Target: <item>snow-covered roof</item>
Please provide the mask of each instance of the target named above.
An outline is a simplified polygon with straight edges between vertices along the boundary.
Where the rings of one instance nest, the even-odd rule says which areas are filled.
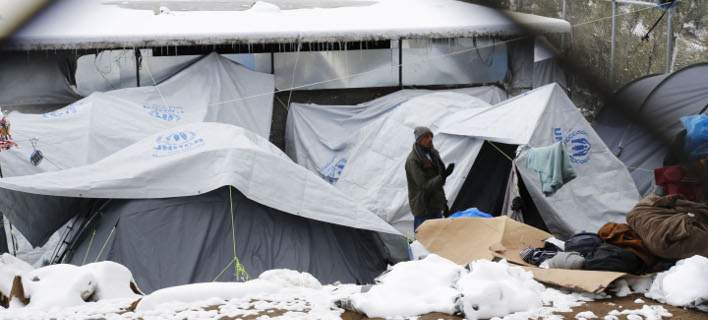
[[[273,43],[358,41],[409,38],[449,38],[483,36],[511,36],[525,32],[502,12],[486,7],[453,0],[357,0],[339,1],[340,7],[311,8],[317,4],[310,0],[303,6],[292,5],[297,0],[274,0],[270,3],[258,2],[249,8],[251,1],[243,1],[246,10],[238,10],[234,4],[226,6],[215,1],[139,1],[133,0],[106,2],[99,0],[66,0],[56,3],[13,36],[6,45],[5,49],[26,50],[79,49],[151,47],[183,45],[208,45],[242,43]],[[511,13],[515,20],[541,33],[566,33],[571,30],[568,21],[520,13]]]

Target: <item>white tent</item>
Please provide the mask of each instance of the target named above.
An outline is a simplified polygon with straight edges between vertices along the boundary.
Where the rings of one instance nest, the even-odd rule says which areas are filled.
[[[47,237],[52,233],[32,236],[45,228],[56,230],[72,216],[60,217],[28,216],[23,208],[28,203],[14,198],[18,193],[8,192],[12,190],[30,194],[63,197],[124,199],[139,199],[181,197],[203,194],[224,186],[233,186],[250,199],[274,209],[310,219],[362,229],[397,234],[396,230],[346,195],[312,173],[293,162],[283,152],[263,138],[247,130],[227,124],[211,123],[195,123],[180,126],[151,135],[124,149],[95,163],[71,169],[0,179],[0,188],[5,189],[1,209],[13,221],[30,240]]]
[[[95,162],[151,134],[169,128],[193,122],[212,121],[242,126],[268,139],[270,131],[274,85],[273,75],[250,71],[244,67],[217,54],[210,54],[156,86],[121,89],[104,93],[96,93],[58,110],[42,114],[25,114],[13,111],[8,117],[12,125],[12,134],[20,147],[0,153],[0,158],[3,174],[7,177],[71,168]],[[37,167],[28,160],[35,149],[41,150],[45,158]],[[34,148],[31,139],[37,139]]]
[[[13,36],[7,44],[7,48],[26,50],[150,47],[185,45],[205,45],[239,43],[285,43],[327,41],[395,40],[405,38],[448,38],[486,36],[511,36],[525,33],[516,21],[541,33],[568,33],[571,27],[567,21],[520,13],[510,13],[516,22],[495,9],[453,0],[389,0],[365,1],[361,6],[347,6],[346,2],[337,8],[316,8],[289,10],[261,2],[251,8],[252,1],[242,1],[244,11],[222,10],[208,6],[213,2],[201,3],[194,2],[192,7],[179,11],[180,1],[155,1],[147,7],[140,7],[140,1],[120,1],[112,4],[99,0],[66,0],[56,4]]]
[[[573,166],[579,176],[550,196],[545,196],[542,192],[538,174],[527,167],[524,152],[514,161],[528,190],[544,221],[553,233],[568,234],[583,231],[595,231],[608,221],[624,221],[624,215],[639,201],[639,194],[624,164],[616,158],[581,114],[559,85],[550,84],[504,102],[482,112],[462,112],[456,115],[456,122],[448,125],[442,131],[446,134],[475,137],[489,141],[533,147],[547,146],[561,140],[566,146]]]
[[[70,226],[54,251],[72,263],[85,265],[88,261],[111,260],[129,266],[140,283],[149,291],[180,284],[209,281],[241,281],[244,277],[233,272],[223,273],[236,261],[252,276],[274,268],[287,268],[310,272],[327,282],[344,281],[370,282],[390,264],[407,258],[407,244],[394,228],[337,189],[290,160],[282,151],[255,133],[229,124],[201,122],[183,125],[154,134],[96,163],[67,170],[0,179],[0,209],[34,246],[44,244],[49,236],[66,223]]]
[[[290,104],[286,128],[286,153],[298,163],[317,173],[330,182],[336,181],[347,162],[347,156],[352,148],[356,143],[351,134],[355,132],[397,109],[400,105],[413,98],[433,93],[429,90],[401,90],[374,100],[352,106],[342,105],[327,106],[323,105],[294,103]],[[452,91],[478,98],[487,103],[495,104],[506,99],[506,93],[501,89],[495,86],[483,86],[456,90]]]
[[[573,154],[577,161],[574,166],[580,176],[549,197],[541,195],[537,177],[525,168],[523,155],[515,161],[527,188],[547,225],[554,233],[567,235],[584,230],[594,231],[607,221],[621,221],[628,210],[635,204],[639,197],[625,167],[608,150],[560,87],[551,84],[492,106],[469,96],[456,93],[435,93],[410,99],[391,112],[377,118],[358,130],[341,133],[351,137],[348,141],[355,141],[343,158],[348,160],[335,186],[390,223],[404,234],[412,233],[412,216],[409,211],[404,168],[404,163],[414,141],[412,133],[414,127],[422,125],[429,126],[436,133],[435,144],[446,163],[456,162],[456,171],[448,178],[445,189],[450,205],[455,201],[463,184],[474,177],[467,177],[485,140],[494,142],[535,147],[552,144],[557,139],[565,140],[567,144],[580,144],[586,155]]]

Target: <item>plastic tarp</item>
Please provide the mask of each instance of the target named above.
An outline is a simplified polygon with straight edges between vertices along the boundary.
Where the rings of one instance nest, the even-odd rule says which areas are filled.
[[[522,150],[514,161],[529,192],[545,223],[554,234],[567,236],[582,231],[594,232],[608,221],[622,222],[626,213],[639,201],[639,195],[626,167],[615,157],[568,97],[559,85],[550,84],[510,99],[485,110],[468,110],[459,112],[455,117],[456,121],[445,126],[442,133],[471,137],[496,142],[534,147],[547,146],[561,140],[569,151],[571,163],[579,176],[548,197],[542,191],[538,174],[527,167],[525,154]]]
[[[54,211],[63,210],[67,206],[41,207],[44,201],[15,201],[25,195],[55,199],[89,198],[130,199],[181,197],[202,194],[227,185],[233,186],[250,199],[273,209],[315,220],[361,229],[398,234],[391,226],[313,173],[291,161],[283,152],[262,137],[242,128],[220,123],[193,123],[169,129],[149,136],[93,164],[60,171],[0,179],[0,209],[34,245],[39,245],[73,215]],[[44,226],[44,233],[35,226]]]
[[[69,0],[60,2],[16,33],[7,43],[5,47],[19,50],[42,49],[68,49],[150,47],[185,45],[189,46],[240,43],[286,43],[327,41],[325,42],[427,38],[448,38],[490,36],[510,36],[526,34],[528,27],[540,33],[570,33],[570,24],[564,20],[514,12],[500,12],[493,8],[451,0],[380,0],[368,6],[282,10],[278,7],[261,2],[244,11],[197,9],[186,11],[169,10],[169,4],[159,4],[148,10],[127,9],[117,5],[105,4],[103,0]],[[159,6],[167,7],[167,12],[160,13]],[[246,1],[246,9],[252,5],[254,1]]]
[[[240,65],[216,54],[210,54],[174,76],[156,86],[121,89],[104,93],[96,93],[58,110],[42,114],[25,114],[13,111],[8,117],[12,126],[12,133],[19,147],[0,153],[3,173],[6,177],[25,175],[71,168],[95,162],[147,136],[166,129],[194,122],[211,121],[226,123],[244,127],[268,139],[272,118],[272,107],[274,84],[273,75],[251,71]],[[46,157],[38,166],[34,166],[28,159],[36,147]],[[35,147],[30,140],[36,138]]]
[[[568,88],[565,72],[556,61],[556,53],[550,48],[550,44],[545,37],[535,37],[534,54],[533,88],[537,88],[547,84],[556,83],[564,88]]]
[[[482,100],[465,94],[452,92],[437,92],[412,98],[385,115],[368,124],[359,130],[351,133],[353,143],[348,153],[346,166],[335,185],[338,189],[354,198],[357,203],[361,203],[409,237],[413,237],[413,217],[410,212],[404,164],[414,142],[413,129],[417,126],[427,126],[435,133],[434,143],[445,163],[456,163],[456,168],[452,175],[448,177],[444,188],[450,204],[456,197],[482,145],[483,140],[440,134],[440,129],[445,127],[445,123],[454,120],[458,111],[472,109],[485,109],[491,106]]]
[[[278,211],[249,199],[236,189],[221,188],[203,195],[164,199],[110,200],[82,233],[69,255],[68,262],[79,265],[97,260],[111,260],[122,264],[130,269],[141,290],[148,293],[161,288],[198,282],[225,281],[240,281],[234,274],[232,266],[222,273],[234,258],[234,243],[232,239],[231,208],[234,213],[236,255],[250,277],[254,278],[266,270],[285,268],[310,273],[323,283],[370,283],[386,269],[389,259],[377,233],[308,219]]]
[[[594,124],[598,133],[619,159],[623,161],[629,169],[640,193],[645,194],[651,191],[654,180],[653,170],[662,166],[667,149],[662,139],[651,134],[646,128],[631,121],[624,114],[631,115],[640,114],[642,118],[651,119],[654,131],[670,142],[683,128],[680,122],[681,117],[701,113],[708,105],[708,63],[703,63],[687,67],[669,75],[660,75],[642,78],[627,85],[617,93],[617,100],[627,103],[622,106],[607,106],[602,110]]]
[[[303,166],[317,173],[330,182],[336,182],[347,163],[351,149],[357,144],[354,134],[371,124],[394,112],[404,103],[416,97],[430,94],[434,92],[429,90],[402,90],[371,101],[356,105],[324,105],[292,103],[289,110],[286,128],[286,151],[290,157]],[[484,86],[462,89],[453,91],[475,97],[492,104],[500,102],[506,98],[506,93],[500,88],[493,86]]]
[[[71,55],[20,52],[16,53],[3,52],[0,56],[0,100],[0,106],[18,109],[29,106],[61,106],[69,104],[81,98],[74,89],[75,56]]]

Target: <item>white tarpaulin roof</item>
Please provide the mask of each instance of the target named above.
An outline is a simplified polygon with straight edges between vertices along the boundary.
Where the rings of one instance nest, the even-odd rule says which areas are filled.
[[[525,32],[503,13],[487,7],[451,0],[378,0],[369,5],[289,10],[280,10],[277,6],[259,1],[253,8],[243,11],[205,11],[171,11],[158,14],[160,6],[169,7],[169,3],[160,4],[156,1],[153,10],[140,10],[125,8],[138,1],[121,1],[124,5],[103,4],[101,0],[65,0],[57,3],[18,32],[5,47],[13,49],[69,49],[151,47],[183,45],[204,45],[253,42],[342,41],[380,40],[407,38],[449,38],[483,36],[510,36]],[[520,13],[511,13],[515,20],[537,31],[545,33],[570,33],[570,25],[567,21]],[[192,1],[196,9],[200,8],[199,1]]]
[[[523,156],[516,162],[527,187],[546,224],[554,233],[567,235],[584,230],[595,231],[607,221],[623,221],[625,213],[633,207],[639,197],[625,166],[612,155],[574,105],[558,85],[551,84],[492,106],[470,96],[457,93],[442,92],[419,96],[411,99],[389,112],[379,116],[359,110],[362,115],[372,116],[364,127],[347,130],[328,130],[326,126],[320,131],[297,130],[289,133],[319,136],[315,147],[300,149],[298,143],[293,144],[297,160],[311,168],[320,168],[316,161],[328,161],[327,156],[345,160],[345,166],[334,186],[361,203],[405,234],[412,234],[412,216],[409,208],[404,163],[414,142],[413,128],[417,126],[429,126],[436,135],[434,141],[445,163],[456,163],[456,170],[447,180],[445,190],[450,206],[454,202],[485,140],[516,145],[545,146],[554,143],[556,139],[565,140],[577,162],[574,166],[580,176],[549,197],[542,195],[537,175],[526,169]],[[332,129],[344,118],[355,107],[343,107],[329,112]],[[310,109],[323,112],[312,105],[299,111]],[[330,171],[315,169],[325,176]],[[339,146],[345,147],[340,155]]]
[[[466,94],[451,92],[435,92],[412,97],[394,108],[386,107],[387,98],[375,100],[381,103],[370,106],[371,110],[390,110],[371,119],[357,119],[359,114],[350,114],[352,123],[359,121],[364,122],[348,130],[340,130],[329,132],[331,136],[324,131],[319,132],[321,139],[345,142],[343,150],[328,150],[322,145],[305,151],[319,153],[311,159],[325,159],[329,156],[346,160],[346,165],[335,185],[339,189],[390,223],[402,233],[412,236],[412,217],[408,206],[407,189],[404,168],[404,163],[414,142],[413,128],[417,126],[428,126],[436,133],[443,123],[453,119],[457,111],[471,109],[482,110],[491,106],[484,101]],[[436,136],[435,144],[445,162],[456,162],[459,166],[447,180],[446,192],[453,200],[465,180],[466,173],[471,167],[483,141],[459,136]],[[356,107],[344,107],[333,109],[332,114],[340,112],[347,115]],[[389,99],[405,97],[406,93],[390,95]],[[368,113],[361,111],[362,116]],[[301,151],[297,150],[298,158]]]
[[[542,217],[552,232],[566,235],[582,231],[596,232],[607,221],[624,222],[624,215],[639,201],[639,194],[626,167],[612,153],[585,119],[560,86],[556,84],[550,84],[508,100],[480,113],[470,109],[456,114],[455,122],[445,126],[442,132],[453,135],[479,137],[490,141],[534,147],[548,146],[558,141],[564,142],[578,176],[549,197],[545,196],[541,190],[538,174],[527,168],[525,153],[521,154],[515,161],[527,188],[533,199]]]
[[[242,126],[267,139],[270,132],[274,84],[273,75],[251,71],[240,65],[216,54],[211,54],[156,86],[121,89],[104,93],[95,93],[64,108],[44,114],[26,114],[14,112],[7,117],[11,121],[13,137],[20,146],[0,153],[3,174],[7,177],[71,168],[95,162],[149,135],[165,129],[193,122],[212,121]],[[34,150],[30,140],[37,137],[36,146],[46,157],[36,168],[28,160]]]
[[[402,104],[416,97],[430,94],[435,92],[428,90],[401,90],[374,100],[356,105],[324,105],[291,103],[288,114],[286,129],[286,153],[298,163],[311,170],[316,172],[329,181],[335,181],[339,176],[340,171],[346,164],[350,149],[357,143],[352,134],[393,111]],[[491,104],[495,104],[506,99],[506,93],[501,89],[495,86],[482,86],[456,90],[452,91],[474,97]]]
[[[250,199],[274,209],[311,219],[356,228],[398,234],[391,226],[313,173],[291,161],[283,152],[262,137],[242,128],[220,123],[193,123],[169,129],[150,136],[96,163],[66,170],[0,179],[0,186],[5,196],[10,190],[39,195],[88,198],[133,199],[180,197],[202,194],[227,185],[233,186]],[[7,207],[3,206],[3,210],[22,210],[16,206]]]

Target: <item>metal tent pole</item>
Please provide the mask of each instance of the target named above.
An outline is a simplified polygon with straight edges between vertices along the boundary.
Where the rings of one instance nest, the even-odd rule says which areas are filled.
[[[562,0],[561,3],[561,17],[562,19],[567,21],[567,13],[566,0]],[[564,51],[565,49],[565,35],[561,35],[561,51]]]
[[[140,49],[135,48],[137,49],[134,49],[135,60],[136,76],[136,86],[139,87],[141,86],[140,77],[140,67],[142,59]]]
[[[611,32],[611,37],[610,60],[610,64],[609,68],[610,78],[610,82],[613,87],[614,84],[615,77],[614,66],[615,49],[616,33],[616,11],[617,5],[616,0],[612,0],[612,9]]]
[[[667,40],[666,63],[666,73],[671,73],[672,71],[673,44],[672,20],[672,16],[673,6],[671,6],[666,9],[667,11]]]
[[[399,66],[398,70],[399,84],[399,88],[403,89],[403,51],[402,53],[403,47],[403,39],[399,39],[398,42],[398,49],[399,62],[398,66]]]

